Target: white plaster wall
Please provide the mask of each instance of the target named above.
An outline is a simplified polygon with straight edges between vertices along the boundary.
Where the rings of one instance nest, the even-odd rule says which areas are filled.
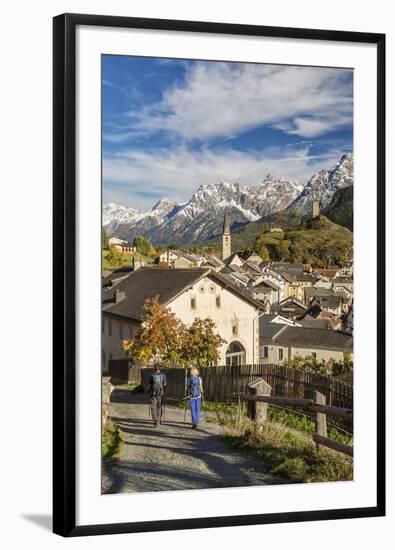
[[[295,357],[297,355],[301,357],[311,356],[313,352],[317,354],[317,360],[320,361],[324,360],[327,361],[331,359],[338,361],[344,361],[343,352],[339,351],[325,350],[313,348],[299,348],[291,347],[291,348],[273,345],[268,344],[268,357],[264,358],[264,346],[260,346],[260,362],[265,363],[281,363],[286,359]],[[283,360],[279,360],[278,350],[283,348]]]
[[[291,358],[297,355],[303,357],[311,355],[313,352],[317,354],[317,360],[319,361],[323,360],[328,361],[329,359],[333,359],[336,361],[343,361],[343,351],[325,350],[313,348],[297,348],[291,347]]]
[[[252,322],[258,316],[258,310],[253,306],[206,277],[199,282],[169,304],[170,309],[186,324],[191,324],[195,318],[210,318],[216,323],[217,333],[228,342],[222,346],[220,351],[221,355],[220,364],[225,364],[226,349],[231,341],[238,340],[246,350],[246,363],[258,362],[259,352],[259,321]],[[232,324],[238,318],[238,336],[232,335]],[[190,300],[194,297],[196,301],[196,309],[192,309]],[[221,306],[217,308],[216,301],[216,295],[221,297]],[[253,340],[255,348],[255,353],[253,353]],[[255,334],[253,339],[253,329]]]
[[[107,373],[109,365],[110,355],[111,353],[111,359],[120,359],[125,357],[124,353],[121,349],[121,340],[126,339],[133,338],[139,328],[128,322],[120,321],[116,319],[103,315],[102,320],[102,365],[103,373]],[[103,360],[103,350],[105,354],[104,361]],[[111,335],[110,332],[110,322],[111,324]]]

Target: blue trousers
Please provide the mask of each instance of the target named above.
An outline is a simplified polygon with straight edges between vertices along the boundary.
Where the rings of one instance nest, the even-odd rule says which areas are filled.
[[[193,425],[197,425],[199,421],[200,417],[200,410],[201,398],[199,397],[197,398],[191,398],[190,401],[190,407],[192,419],[192,423]]]

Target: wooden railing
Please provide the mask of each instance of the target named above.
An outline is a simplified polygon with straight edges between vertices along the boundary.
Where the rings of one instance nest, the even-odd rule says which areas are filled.
[[[309,410],[314,415],[315,423],[315,431],[313,434],[313,440],[316,444],[317,448],[326,447],[353,457],[353,447],[335,440],[328,438],[327,427],[327,415],[334,417],[350,418],[353,414],[353,410],[349,408],[345,408],[326,404],[326,396],[318,391],[314,391],[312,399],[280,397],[272,397],[272,387],[262,378],[258,378],[249,384],[248,389],[248,393],[242,394],[239,397],[249,403],[248,410],[249,417],[255,421],[258,425],[262,425],[267,422],[267,408],[269,403],[280,407],[282,406],[288,408],[295,407]]]

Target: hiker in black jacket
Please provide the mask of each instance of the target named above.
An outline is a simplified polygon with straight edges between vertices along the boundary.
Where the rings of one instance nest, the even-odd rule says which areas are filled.
[[[161,373],[160,366],[157,362],[154,366],[154,371],[149,380],[149,389],[150,393],[152,417],[155,428],[161,423],[162,413],[162,408],[165,388],[167,383],[165,374]]]

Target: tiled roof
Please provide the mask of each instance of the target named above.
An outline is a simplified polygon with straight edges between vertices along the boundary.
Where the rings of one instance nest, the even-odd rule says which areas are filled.
[[[284,346],[289,346],[303,348],[310,348],[325,349],[343,351],[352,351],[353,347],[353,341],[352,336],[343,332],[331,330],[324,330],[316,328],[312,328],[285,326],[284,330],[273,337],[274,344]]]
[[[109,286],[111,277],[106,280],[103,286],[103,293],[102,310],[106,312],[138,321],[142,320],[144,313],[144,305],[147,300],[158,296],[161,304],[167,304],[191,286],[207,275],[210,278],[233,293],[257,308],[261,308],[262,304],[247,294],[243,292],[228,280],[210,269],[197,268],[193,269],[159,269],[143,267],[138,270],[130,273],[116,284]],[[114,297],[116,288],[120,293],[124,293],[124,297],[116,303]]]

